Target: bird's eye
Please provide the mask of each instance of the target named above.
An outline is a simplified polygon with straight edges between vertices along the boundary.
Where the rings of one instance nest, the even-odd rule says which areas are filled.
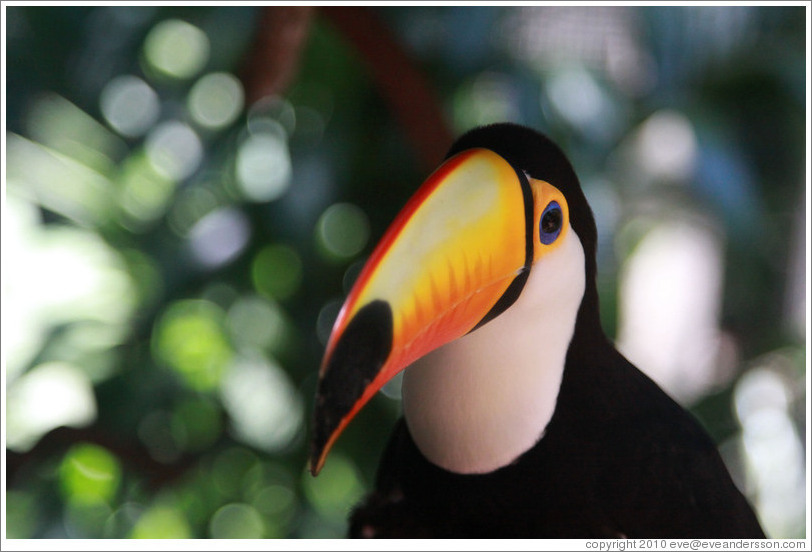
[[[561,208],[557,202],[553,201],[547,205],[541,217],[539,227],[539,235],[540,241],[544,244],[550,244],[556,240],[560,233],[563,221],[563,216]]]

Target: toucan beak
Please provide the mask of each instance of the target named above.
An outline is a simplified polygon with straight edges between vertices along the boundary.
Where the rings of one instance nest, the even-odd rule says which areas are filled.
[[[498,310],[500,301],[523,285],[532,260],[532,232],[528,232],[533,209],[526,178],[495,152],[484,149],[470,149],[445,161],[425,182],[398,215],[376,247],[359,276],[335,322],[320,370],[317,391],[310,469],[315,476],[319,472],[332,445],[352,418],[386,382],[421,356],[475,329]]]

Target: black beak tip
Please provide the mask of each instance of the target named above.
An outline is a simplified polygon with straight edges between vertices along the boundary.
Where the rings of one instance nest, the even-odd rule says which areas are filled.
[[[320,462],[330,435],[338,424],[329,424],[329,411],[324,408],[325,398],[322,392],[323,381],[319,380],[319,389],[316,396],[316,401],[312,423],[312,428],[308,469],[314,477],[318,474],[321,468]]]
[[[345,417],[350,416],[364,392],[378,374],[390,353],[393,339],[393,320],[391,307],[384,301],[376,300],[360,309],[349,323],[327,362],[326,367],[318,382],[315,403],[310,461],[310,471],[314,476],[319,472],[325,450]]]
[[[314,477],[318,476],[320,470],[317,465],[318,459],[317,461],[318,455],[313,455],[310,459],[308,465],[308,470],[311,474]]]

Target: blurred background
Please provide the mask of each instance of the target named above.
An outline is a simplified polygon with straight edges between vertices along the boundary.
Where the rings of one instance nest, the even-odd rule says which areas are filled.
[[[5,7],[7,66],[2,285],[5,402],[7,538],[280,538],[341,537],[350,508],[371,487],[378,459],[400,410],[397,381],[376,397],[342,436],[318,479],[306,473],[307,434],[318,366],[334,318],[363,261],[400,207],[437,164],[455,136],[477,124],[518,121],[548,133],[564,148],[579,174],[599,227],[599,286],[604,327],[625,354],[696,415],[716,441],[738,485],[748,495],[771,537],[806,537],[806,241],[805,124],[807,96],[805,7],[402,7],[389,8],[131,7],[17,7]]]

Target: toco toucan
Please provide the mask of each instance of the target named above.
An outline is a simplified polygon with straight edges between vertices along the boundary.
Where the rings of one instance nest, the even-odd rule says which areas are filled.
[[[562,151],[543,134],[515,124],[496,124],[473,129],[454,142],[443,164],[424,183],[397,216],[369,258],[340,311],[327,344],[317,386],[310,471],[317,474],[337,437],[361,408],[390,379],[402,370],[402,415],[383,455],[374,491],[353,511],[349,536],[445,538],[512,537],[604,538],[637,537],[699,538],[764,536],[756,516],[733,482],[712,441],[696,420],[616,350],[600,326],[596,279],[596,223],[575,173]]]

